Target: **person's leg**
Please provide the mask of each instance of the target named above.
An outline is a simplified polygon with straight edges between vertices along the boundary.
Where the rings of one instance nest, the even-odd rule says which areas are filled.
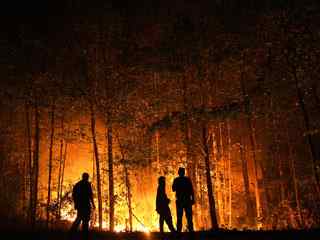
[[[177,200],[176,202],[176,206],[177,222],[177,232],[181,232],[182,228],[182,221],[183,211],[183,207],[181,206],[181,202],[180,204]]]
[[[163,214],[160,214],[159,217],[159,229],[162,234],[163,232],[164,218]]]
[[[89,238],[89,223],[88,219],[84,219],[82,222],[82,227],[83,239],[86,240]]]
[[[169,213],[165,215],[165,221],[168,227],[171,232],[176,232],[176,231],[173,225],[171,213],[169,211]]]
[[[90,214],[90,210],[91,209],[87,210],[83,213],[82,222],[82,227],[83,239],[86,240],[89,238],[89,228]]]
[[[191,204],[187,204],[185,207],[187,221],[188,227],[189,232],[193,232],[194,231],[193,226],[192,211],[192,206]]]

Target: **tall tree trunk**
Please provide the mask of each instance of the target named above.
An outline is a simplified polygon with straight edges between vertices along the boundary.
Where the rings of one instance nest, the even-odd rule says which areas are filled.
[[[60,206],[61,196],[61,187],[62,189],[61,182],[62,175],[63,157],[63,152],[64,140],[62,136],[64,135],[64,116],[62,116],[61,121],[61,137],[60,142],[59,159],[59,166],[58,179],[57,194],[57,198],[58,206]],[[60,207],[58,207],[57,215],[57,219],[60,219],[61,215]]]
[[[300,199],[299,189],[298,184],[298,180],[296,174],[296,168],[294,158],[293,150],[291,144],[288,128],[286,129],[287,141],[288,153],[289,163],[292,179],[293,183],[294,191],[295,202],[298,215],[299,226],[302,227],[303,225],[303,219],[301,210]]]
[[[60,219],[61,214],[62,200],[61,202],[62,198],[63,188],[65,172],[65,168],[67,157],[67,146],[68,146],[67,142],[65,142],[65,146],[64,151],[63,160],[61,176],[60,191],[60,199],[58,208],[59,218]]]
[[[155,135],[155,143],[156,147],[155,145],[156,151],[156,164],[158,165],[156,165],[158,172],[158,174],[162,175],[161,174],[160,156],[160,134],[159,130],[156,130]]]
[[[232,191],[231,168],[231,144],[230,127],[230,123],[228,119],[227,122],[227,127],[228,145],[228,158],[227,156],[228,162],[228,194],[229,199],[228,203],[229,203],[228,207],[228,211],[229,215],[228,222],[229,229],[233,228],[232,227]]]
[[[98,149],[96,137],[96,124],[95,113],[93,103],[90,102],[91,122],[91,129],[93,145],[94,155],[95,153],[96,167],[97,184],[98,202],[98,212],[99,226],[99,230],[103,229],[102,228],[102,204],[101,187],[100,168],[99,154]]]
[[[30,119],[30,109],[28,104],[26,104],[26,124],[27,144],[27,152],[28,164],[27,169],[28,167],[28,187],[29,195],[28,214],[28,219],[30,222],[31,223],[32,216],[33,196],[33,175],[32,150],[32,128],[31,123],[32,119]]]
[[[93,150],[92,152],[92,184],[93,190],[95,193],[97,184],[96,181],[96,169],[95,154]],[[96,211],[93,212],[92,221],[92,225],[95,226],[96,224],[97,219],[97,215]]]
[[[218,147],[218,137],[216,136],[217,134],[212,133],[212,144],[211,148],[213,153],[213,157],[212,157],[215,162],[214,167],[214,172],[216,173],[215,182],[214,186],[216,187],[215,189],[217,202],[218,212],[219,225],[221,226],[225,226],[223,214],[223,208],[222,204],[223,200],[222,189],[222,185],[220,175],[220,160],[219,154],[214,154],[219,152]],[[217,131],[218,133],[218,128]]]
[[[50,212],[51,194],[51,188],[52,170],[52,163],[53,149],[54,139],[54,135],[55,125],[54,127],[55,119],[55,103],[52,104],[51,119],[51,134],[50,138],[49,155],[48,175],[48,190],[47,197],[46,216],[46,224],[47,228],[49,227],[50,217]]]
[[[67,159],[67,155],[68,151],[67,152],[68,146],[67,141],[65,144],[63,158],[62,169],[61,173],[60,194],[60,200],[58,210],[59,213],[61,214],[62,199],[63,187],[65,171],[66,163]]]
[[[317,159],[316,147],[314,142],[313,141],[311,131],[311,125],[309,117],[305,103],[303,93],[301,87],[301,85],[298,78],[296,68],[294,67],[292,68],[295,84],[295,88],[296,88],[299,105],[303,116],[305,128],[307,133],[307,139],[310,149],[312,161],[312,165],[313,175],[315,180],[317,193],[320,195],[320,179],[318,170],[319,168],[319,162],[318,164],[319,159]]]
[[[110,122],[108,124],[107,130],[107,134],[108,154],[108,166],[109,190],[109,229],[112,233],[114,230],[114,186],[113,167],[113,145],[112,143],[113,139],[112,130],[112,126]],[[110,113],[109,116],[110,118]]]
[[[39,171],[39,163],[40,143],[40,114],[38,104],[38,99],[36,99],[35,102],[35,110],[34,108],[35,114],[35,130],[34,143],[33,164],[33,182],[32,180],[33,188],[32,204],[31,223],[31,228],[34,229],[36,224],[37,214],[38,193],[38,189]]]
[[[202,141],[204,152],[205,167],[206,177],[208,195],[209,205],[210,216],[211,224],[212,229],[218,229],[218,224],[216,215],[216,211],[214,198],[213,193],[213,187],[211,175],[210,170],[210,155],[208,143],[208,132],[207,127],[203,124],[202,131]]]
[[[227,205],[227,164],[225,154],[223,141],[223,137],[224,135],[222,130],[223,128],[224,122],[221,122],[218,124],[219,128],[219,159],[221,163],[222,161],[222,172],[223,172],[222,176],[222,180],[221,184],[222,186],[220,191],[222,192],[222,212],[223,224],[226,225]]]
[[[28,206],[27,196],[28,192],[28,153],[28,146],[27,142],[28,142],[27,130],[25,128],[24,145],[24,156],[22,164],[23,164],[22,169],[23,167],[23,173],[22,171],[23,179],[23,186],[21,187],[22,199],[22,204],[23,218],[26,220],[28,220],[28,210],[27,212]],[[0,172],[1,170],[1,165],[0,167]]]
[[[133,221],[132,223],[133,218],[132,205],[131,187],[128,170],[128,166],[125,154],[124,149],[121,143],[119,136],[117,136],[117,139],[120,149],[121,156],[123,165],[124,173],[124,180],[127,194],[126,195],[128,208],[129,226],[129,231],[132,232],[133,228]]]
[[[241,139],[239,145],[240,154],[242,169],[242,174],[243,178],[245,195],[246,211],[246,216],[248,217],[249,223],[250,225],[254,223],[254,213],[253,204],[252,200],[250,196],[250,186],[248,170],[248,166],[247,162],[245,158],[245,147],[242,142]]]
[[[29,188],[29,167],[30,155],[29,151],[30,151],[29,145],[30,137],[29,133],[30,129],[29,122],[29,111],[27,102],[26,100],[24,107],[26,108],[24,109],[25,119],[26,125],[25,125],[24,148],[23,170],[23,177],[22,198],[22,207],[23,215],[26,221],[28,221],[29,211],[29,204],[28,200]],[[0,167],[0,172],[1,170],[1,165]]]
[[[200,194],[199,200],[198,201],[200,206],[206,206],[205,195],[205,183],[206,181],[204,176],[202,175],[204,174],[199,174],[200,182],[199,190]],[[206,214],[205,208],[201,207],[199,216],[201,220],[202,221],[198,224],[205,228],[207,225],[207,221],[205,216]]]
[[[252,123],[252,115],[250,107],[250,100],[248,95],[247,94],[246,88],[244,82],[245,57],[243,53],[242,60],[242,62],[240,72],[240,85],[243,97],[245,104],[245,111],[247,116],[246,119],[250,134],[249,135],[252,153],[252,157],[254,166],[253,168],[254,172],[255,191],[256,205],[256,224],[259,229],[260,227],[260,222],[262,215],[262,210],[261,199],[259,190],[258,177],[258,166],[256,154],[255,132],[254,130],[255,130]]]
[[[133,230],[133,221],[132,215],[133,217],[132,208],[132,201],[131,190],[131,186],[129,177],[127,164],[125,162],[127,160],[124,160],[124,166],[125,180],[126,187],[127,193],[127,202],[128,206],[129,220],[129,231],[132,232]]]

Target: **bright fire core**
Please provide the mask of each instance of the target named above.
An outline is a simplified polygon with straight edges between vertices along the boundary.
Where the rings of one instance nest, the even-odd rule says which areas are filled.
[[[152,231],[158,231],[157,227],[158,222],[157,217],[159,217],[154,214],[150,214],[151,221],[151,225],[147,226],[137,217],[133,220],[133,229],[131,230],[138,232],[150,233]],[[71,204],[66,204],[61,210],[61,220],[63,220],[69,222],[70,224],[74,221],[76,217],[76,213]],[[119,223],[115,225],[114,230],[116,232],[125,232],[129,231],[129,227],[128,225]],[[97,210],[93,210],[92,215],[91,226],[94,228],[99,228],[99,224],[96,218]],[[109,229],[108,222],[103,220],[102,223],[102,228],[103,230],[107,230]]]

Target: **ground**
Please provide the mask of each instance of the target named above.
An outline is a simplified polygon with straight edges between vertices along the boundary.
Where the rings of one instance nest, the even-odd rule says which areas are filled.
[[[201,232],[197,232],[193,234],[187,233],[175,234],[166,233],[161,235],[160,233],[119,233],[97,232],[90,232],[90,240],[161,240],[230,240],[272,240],[276,239],[287,240],[320,240],[320,230],[313,230],[311,231],[258,231],[254,232],[226,231]],[[46,231],[32,233],[28,232],[20,232],[14,231],[6,232],[2,231],[1,235],[1,239],[16,239],[49,240],[69,240],[68,232],[58,231],[44,232]],[[72,240],[81,240],[80,235],[76,235]]]

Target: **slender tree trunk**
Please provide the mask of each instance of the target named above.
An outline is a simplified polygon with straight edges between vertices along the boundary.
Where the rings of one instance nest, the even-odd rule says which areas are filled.
[[[245,199],[247,214],[246,214],[248,218],[250,225],[253,224],[254,217],[254,213],[253,204],[250,195],[250,187],[248,170],[248,166],[247,162],[245,158],[245,151],[243,143],[240,141],[239,147],[240,153],[241,162],[242,168],[242,172],[244,185],[245,195]]]
[[[28,219],[31,224],[32,215],[33,197],[33,175],[32,150],[32,131],[31,126],[30,111],[28,104],[26,104],[26,121],[27,147],[28,165],[27,167],[29,172],[28,173],[28,184],[29,190],[28,188],[29,193],[29,197],[28,214]]]
[[[61,136],[60,142],[59,159],[59,166],[58,179],[57,194],[57,198],[58,206],[60,206],[61,196],[61,187],[62,189],[61,182],[62,175],[63,157],[63,151],[64,141],[62,137]],[[64,133],[64,116],[62,116],[61,121],[61,135],[65,134]],[[60,207],[58,207],[57,218],[58,219],[60,219],[61,215]]]
[[[212,134],[212,145],[213,159],[215,160],[214,169],[215,174],[216,172],[215,182],[214,186],[216,186],[215,193],[216,191],[217,197],[218,212],[219,224],[220,226],[224,226],[223,210],[222,201],[223,203],[222,197],[223,199],[222,192],[222,185],[220,175],[220,158],[218,155],[220,154],[216,154],[214,153],[218,153],[218,145],[217,138],[215,134]]]
[[[67,157],[67,146],[68,146],[67,142],[65,142],[65,146],[64,151],[63,160],[61,176],[60,191],[60,198],[58,210],[59,216],[59,220],[61,215],[62,199],[63,188],[65,172],[65,168]]]
[[[129,226],[129,231],[132,232],[133,228],[133,221],[132,223],[133,218],[132,205],[131,187],[128,170],[128,166],[126,158],[124,151],[124,149],[122,145],[119,137],[117,135],[117,139],[120,149],[121,156],[123,164],[124,174],[124,180],[127,194],[126,195],[128,207]]]
[[[91,121],[91,129],[93,145],[93,149],[95,154],[96,166],[97,185],[98,201],[98,212],[99,226],[99,230],[103,229],[102,228],[102,204],[101,187],[100,168],[99,154],[98,149],[96,137],[96,124],[95,113],[93,103],[90,103]]]
[[[219,123],[216,129],[216,134],[212,133],[212,145],[213,159],[215,159],[214,169],[216,173],[215,182],[217,198],[218,209],[219,225],[221,226],[225,226],[224,216],[223,205],[223,180],[221,176],[223,169],[221,170],[223,167],[221,155],[220,144],[220,130]]]
[[[25,119],[24,119],[26,123],[25,127],[24,146],[24,151],[23,172],[23,181],[24,179],[22,190],[22,207],[23,215],[27,223],[28,220],[29,212],[28,213],[29,207],[28,197],[29,191],[29,163],[30,159],[29,150],[30,152],[29,146],[30,136],[28,132],[30,131],[29,120],[29,111],[27,101],[25,103],[24,115],[25,113]],[[0,172],[1,170],[1,165],[0,167]]]
[[[95,154],[93,150],[92,152],[92,184],[93,190],[95,193],[97,184],[96,181],[96,169]],[[92,225],[95,226],[96,224],[97,218],[97,214],[95,210],[93,213],[92,221]]]
[[[228,145],[228,187],[229,199],[228,204],[229,202],[228,209],[229,215],[228,224],[230,230],[232,227],[232,190],[231,167],[231,144],[230,127],[230,123],[228,119],[227,123],[227,127]]]
[[[219,144],[220,160],[222,163],[222,172],[223,170],[222,179],[222,189],[221,187],[222,195],[222,212],[223,222],[226,226],[227,205],[227,164],[225,156],[223,140],[223,136],[224,136],[222,129],[223,129],[223,122],[220,122],[219,125]]]
[[[113,146],[112,142],[113,140],[112,127],[111,123],[108,123],[107,133],[108,153],[108,165],[109,175],[108,173],[109,181],[109,229],[112,233],[114,230],[114,186],[113,167]],[[110,118],[110,113],[109,116]]]
[[[51,117],[51,134],[50,138],[49,157],[48,176],[48,190],[47,197],[46,216],[46,224],[47,228],[49,227],[50,217],[50,211],[51,195],[51,188],[52,170],[52,165],[53,149],[54,139],[54,135],[55,125],[54,127],[55,119],[55,104],[54,102],[52,106]]]
[[[252,119],[250,105],[250,100],[247,94],[244,82],[244,56],[243,54],[242,59],[243,63],[242,63],[240,71],[240,82],[242,93],[244,99],[245,105],[245,111],[247,115],[247,124],[249,129],[250,135],[250,139],[252,154],[252,156],[254,167],[253,166],[254,172],[255,191],[256,205],[256,223],[259,229],[260,225],[260,221],[262,216],[262,211],[261,200],[259,191],[258,176],[258,166],[256,154],[255,133],[254,128],[252,124]]]
[[[218,229],[218,224],[216,215],[216,211],[214,198],[213,193],[213,187],[211,175],[210,170],[210,156],[208,144],[208,134],[207,127],[204,125],[202,128],[202,142],[204,150],[205,169],[206,175],[207,186],[209,203],[209,207],[211,224],[212,229]]]
[[[201,206],[206,206],[205,195],[205,183],[206,181],[204,176],[202,175],[204,174],[200,174],[199,176],[200,180],[200,189],[199,187],[200,192],[199,205]],[[204,208],[202,207],[200,209],[200,215],[201,223],[200,223],[203,228],[206,228],[208,223],[207,223],[205,215],[206,215],[206,212]]]
[[[160,158],[160,146],[159,148],[160,142],[160,134],[159,130],[156,130],[155,135],[156,155],[156,160],[158,173],[161,175],[161,171]]]
[[[38,191],[39,170],[39,163],[40,143],[40,114],[38,105],[38,101],[36,98],[35,107],[35,130],[34,143],[33,164],[33,182],[32,180],[33,188],[32,206],[31,221],[31,225],[32,229],[34,229],[36,224],[37,214]]]
[[[296,88],[299,105],[303,116],[305,127],[307,134],[307,139],[310,149],[312,161],[312,165],[313,173],[316,185],[316,189],[318,193],[318,196],[320,193],[320,179],[318,171],[319,165],[318,163],[319,159],[317,159],[316,147],[313,141],[312,136],[310,132],[311,130],[311,126],[309,117],[305,103],[304,98],[300,84],[297,74],[296,68],[292,68],[295,84],[295,88]]]
[[[127,202],[128,206],[129,220],[129,231],[132,232],[133,230],[133,221],[132,215],[133,217],[132,211],[132,207],[131,190],[131,186],[129,177],[128,170],[126,163],[124,161],[124,166],[125,180],[127,192]]]
[[[28,220],[28,210],[27,212],[28,206],[27,196],[28,192],[28,146],[27,142],[28,140],[27,135],[27,131],[25,128],[24,144],[24,156],[22,164],[23,164],[22,169],[23,167],[23,185],[21,190],[22,196],[22,214],[24,218],[24,220]],[[2,173],[1,169],[1,165],[0,168],[0,170]]]
[[[296,169],[295,164],[293,151],[292,147],[290,143],[291,143],[289,135],[288,127],[286,130],[287,139],[288,151],[289,164],[292,178],[293,182],[294,192],[295,201],[298,214],[299,227],[302,227],[303,225],[303,219],[301,210],[300,199],[299,189],[298,184],[298,180],[296,174]]]

